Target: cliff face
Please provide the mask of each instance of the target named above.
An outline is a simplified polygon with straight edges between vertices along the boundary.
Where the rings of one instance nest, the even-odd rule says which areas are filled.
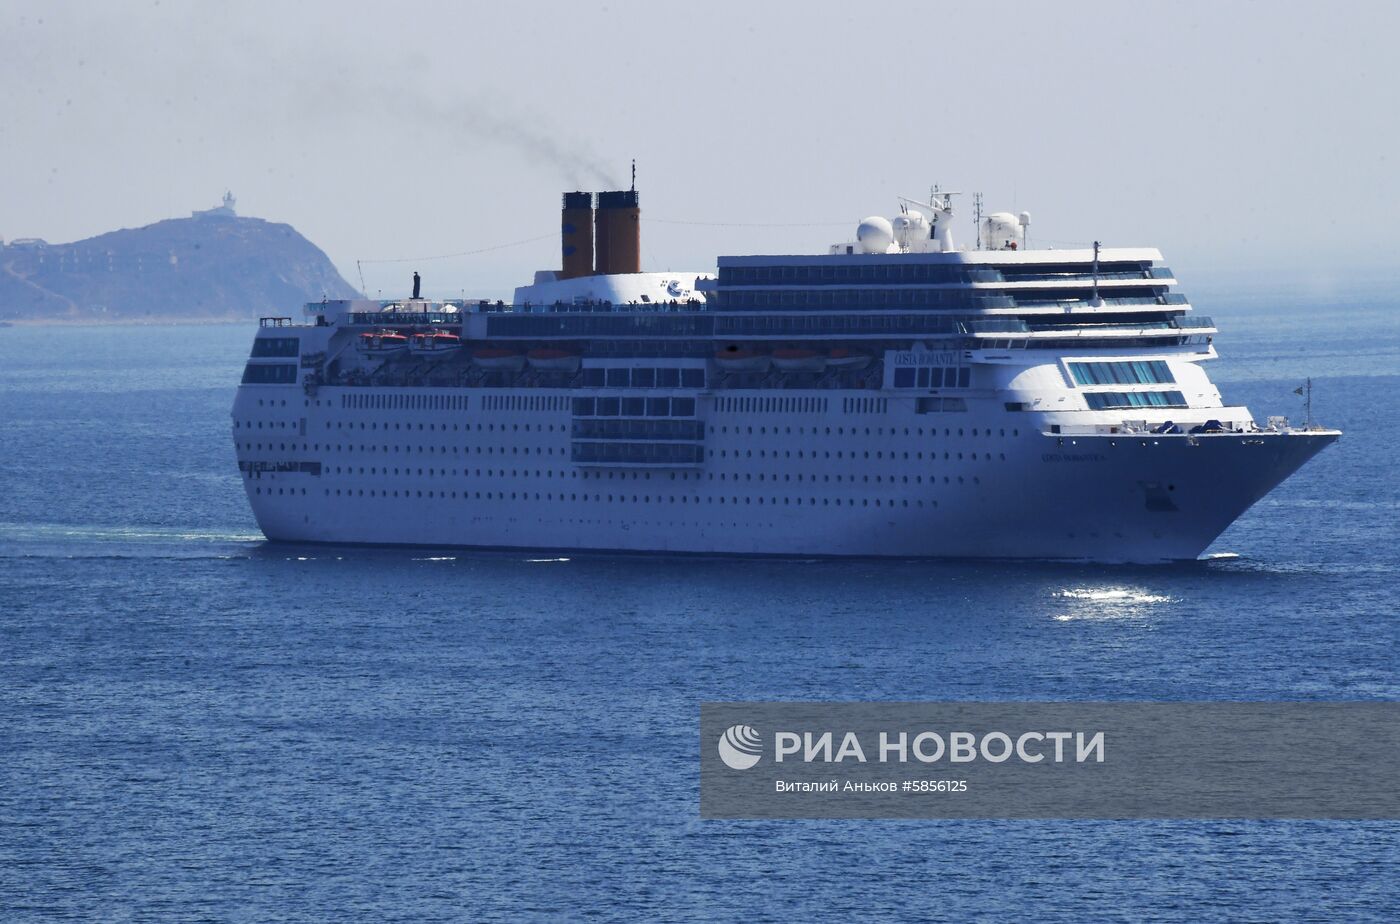
[[[141,228],[119,230],[74,243],[54,245],[22,241],[0,248],[0,320],[128,320],[243,319],[267,315],[297,315],[302,303],[328,298],[352,298],[358,293],[345,282],[323,252],[288,225],[251,218],[208,214],[185,219],[167,220]]]

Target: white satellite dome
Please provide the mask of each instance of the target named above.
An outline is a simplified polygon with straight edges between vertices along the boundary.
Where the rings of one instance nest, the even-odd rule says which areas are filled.
[[[1020,224],[1016,215],[1008,212],[996,212],[989,215],[984,221],[984,228],[987,247],[993,250],[1015,249],[1019,246],[1020,230]]]
[[[930,237],[930,225],[926,217],[919,213],[915,212],[897,216],[893,222],[894,237],[901,247],[908,248],[914,247],[916,242]]]
[[[872,254],[888,252],[894,240],[894,230],[890,220],[880,216],[870,216],[861,221],[857,231],[857,239],[864,253]]]

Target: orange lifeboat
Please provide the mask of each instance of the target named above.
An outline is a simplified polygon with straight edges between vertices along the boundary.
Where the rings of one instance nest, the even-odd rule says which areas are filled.
[[[579,369],[581,361],[579,355],[565,350],[546,348],[538,348],[529,351],[526,355],[529,363],[532,368],[542,371],[565,372],[575,372]]]
[[[472,360],[476,365],[485,370],[496,371],[518,371],[524,367],[525,357],[514,350],[495,348],[482,348],[475,351],[472,355]]]
[[[827,354],[827,366],[830,368],[849,371],[856,371],[864,368],[871,363],[871,355],[842,348],[834,348]]]
[[[793,349],[776,349],[772,355],[772,361],[775,367],[781,371],[790,372],[809,372],[818,373],[824,371],[827,363],[827,356],[812,350],[791,348]]]
[[[358,344],[360,352],[370,356],[388,356],[403,352],[409,348],[409,338],[403,333],[393,330],[379,330],[360,334]]]
[[[453,352],[459,349],[462,343],[459,335],[445,331],[434,331],[413,333],[410,338],[409,350],[413,355],[422,356],[437,356]]]
[[[722,371],[742,373],[758,373],[766,371],[769,367],[771,360],[768,355],[730,345],[716,354],[714,358],[716,364]]]

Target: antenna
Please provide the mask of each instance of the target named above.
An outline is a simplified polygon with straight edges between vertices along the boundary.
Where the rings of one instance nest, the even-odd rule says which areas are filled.
[[[930,202],[926,204],[903,197],[899,197],[899,201],[905,206],[913,209],[927,218],[930,224],[930,238],[937,238],[942,252],[951,252],[955,249],[952,236],[951,223],[953,210],[952,197],[961,193],[943,191],[935,184],[931,189]]]
[[[1091,307],[1101,307],[1103,302],[1099,294],[1098,284],[1099,270],[1099,259],[1101,244],[1097,240],[1093,242],[1093,281],[1092,296],[1090,302]]]
[[[636,161],[634,157],[631,162],[631,190],[635,192],[636,186]]]
[[[977,233],[977,250],[983,249],[982,227],[983,195],[981,192],[974,192],[973,197],[974,223]]]

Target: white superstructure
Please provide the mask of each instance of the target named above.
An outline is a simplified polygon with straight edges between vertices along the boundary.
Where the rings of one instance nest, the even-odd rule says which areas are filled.
[[[641,273],[637,264],[635,192],[617,193],[565,195],[563,272],[541,272],[509,305],[428,301],[323,303],[306,306],[312,323],[263,320],[233,410],[235,444],[250,503],[268,539],[302,542],[797,555],[1021,557],[1135,561],[1194,559],[1242,512],[1339,435],[1336,430],[1257,425],[1247,408],[1225,404],[1201,364],[1215,358],[1212,321],[1194,314],[1156,249],[1027,250],[1028,214],[992,213],[979,230],[989,249],[957,250],[948,196],[903,205],[900,216],[861,221],[856,240],[819,255],[720,257],[717,273]]]

